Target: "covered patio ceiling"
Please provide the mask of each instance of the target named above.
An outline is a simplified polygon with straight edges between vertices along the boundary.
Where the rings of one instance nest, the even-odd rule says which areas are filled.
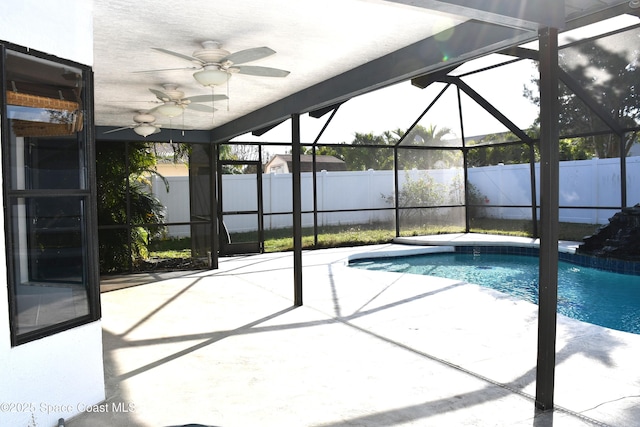
[[[595,13],[629,7],[628,0],[532,0],[523,2],[446,0],[337,0],[303,3],[292,0],[277,0],[266,4],[256,0],[189,1],[178,6],[162,1],[129,2],[124,0],[94,1],[94,46],[95,118],[98,139],[140,139],[131,129],[105,134],[107,130],[131,125],[136,112],[154,109],[161,103],[149,89],[164,91],[164,84],[174,85],[188,97],[212,94],[229,96],[228,101],[216,101],[214,113],[203,112],[187,106],[184,114],[171,119],[153,111],[161,128],[206,132],[208,141],[224,141],[245,133],[277,124],[295,113],[304,113],[330,106],[369,91],[450,67],[471,59],[537,38],[538,28],[542,26],[567,27]],[[286,77],[268,77],[233,73],[228,83],[211,88],[202,86],[193,77],[195,62],[153,48],[160,48],[190,57],[207,40],[217,41],[231,53],[263,46],[273,49],[276,53],[255,61],[248,61],[246,65],[283,69],[290,72]]]
[[[222,87],[204,88],[194,81],[193,70],[182,69],[194,45],[205,40],[218,40],[231,53],[266,45],[278,52],[260,59],[260,65],[291,71],[286,77],[262,77],[233,74],[226,89],[229,96],[228,106],[211,115],[187,110],[179,120],[181,129],[204,132],[207,137],[201,142],[224,142],[243,134],[272,126],[292,117],[292,157],[294,306],[302,306],[302,254],[299,114],[329,108],[358,95],[399,82],[419,78],[435,73],[439,75],[469,60],[539,39],[540,102],[540,220],[542,228],[540,244],[538,346],[536,377],[536,409],[553,409],[558,261],[559,103],[558,29],[573,28],[623,13],[638,13],[638,0],[535,0],[516,2],[512,0],[388,0],[336,0],[314,3],[279,0],[266,4],[254,0],[187,3],[169,13],[154,2],[142,9],[139,1],[135,10],[122,0],[102,4],[96,1],[95,58],[95,102],[96,124],[102,126],[126,126],[130,115],[149,109],[149,88],[157,90],[167,83],[184,91],[186,96],[205,95],[205,89],[220,94]],[[98,128],[99,138],[104,139],[106,128]],[[125,128],[126,139],[133,139],[134,133]],[[171,70],[135,73],[142,70],[167,69]]]

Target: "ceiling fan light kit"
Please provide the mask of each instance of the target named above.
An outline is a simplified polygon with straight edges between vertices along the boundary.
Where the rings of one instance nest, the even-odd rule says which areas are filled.
[[[160,125],[155,123],[155,117],[151,114],[144,112],[140,112],[133,117],[134,124],[128,126],[110,130],[105,132],[105,134],[124,130],[131,129],[137,134],[144,137],[148,136],[152,134],[160,132]]]
[[[167,117],[172,118],[180,115],[184,113],[184,108],[175,102],[171,101],[170,102],[166,102],[162,105],[159,106],[153,110]]]
[[[156,133],[157,129],[155,126],[147,123],[143,123],[133,128],[134,132],[139,135],[145,137],[146,137],[154,133]]]
[[[193,76],[200,84],[206,87],[209,87],[221,85],[225,83],[229,80],[230,76],[228,72],[212,67],[205,67],[205,69],[194,73]]]

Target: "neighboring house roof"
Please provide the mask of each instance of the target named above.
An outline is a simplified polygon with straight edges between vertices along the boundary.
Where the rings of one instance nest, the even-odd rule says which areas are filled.
[[[344,161],[333,156],[325,155],[316,155],[316,171],[320,171],[324,170],[329,171],[347,171],[346,163]],[[275,170],[279,165],[282,170],[282,173],[287,173],[291,171],[292,167],[292,155],[288,154],[277,154],[265,166],[265,173]],[[313,155],[301,155],[300,158],[301,168],[301,172],[313,172]],[[286,170],[282,166],[286,165]]]

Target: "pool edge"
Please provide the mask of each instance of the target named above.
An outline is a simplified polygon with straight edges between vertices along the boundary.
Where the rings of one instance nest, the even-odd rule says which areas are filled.
[[[432,248],[424,252],[415,252],[411,254],[446,252],[436,249],[444,247],[448,248],[465,247],[494,247],[505,248],[508,252],[510,248],[519,248],[535,250],[539,250],[539,239],[511,236],[504,236],[469,233],[462,233],[458,234],[448,234],[425,236],[398,237],[393,240],[394,244],[406,246]],[[558,241],[559,260],[582,266],[629,275],[640,275],[640,262],[598,257],[575,253],[581,242],[567,241]],[[371,253],[363,253],[352,259],[372,258]],[[393,256],[401,256],[398,249]]]

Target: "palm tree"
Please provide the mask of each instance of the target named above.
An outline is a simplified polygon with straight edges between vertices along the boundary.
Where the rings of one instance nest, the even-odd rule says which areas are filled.
[[[411,129],[403,139],[400,144],[400,149],[398,153],[400,169],[440,169],[461,166],[462,157],[459,140],[452,138],[445,138],[453,135],[451,129],[444,127],[440,129],[435,125],[431,124],[427,127],[418,125]],[[437,147],[442,149],[432,149],[426,150],[421,147]]]

